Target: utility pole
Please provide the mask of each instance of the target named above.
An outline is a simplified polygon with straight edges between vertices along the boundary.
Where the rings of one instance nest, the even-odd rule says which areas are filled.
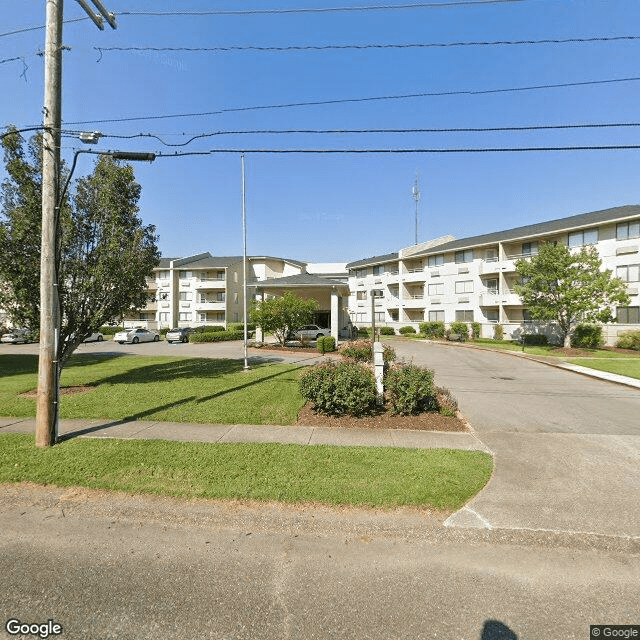
[[[63,205],[59,200],[60,188],[60,149],[61,127],[63,0],[46,0],[46,28],[45,51],[43,141],[42,205],[40,298],[40,333],[36,428],[36,447],[51,447],[57,438],[58,390],[58,344],[60,321],[60,314],[57,284],[57,242],[59,208]],[[106,10],[99,0],[91,0],[112,27],[116,28],[115,17]],[[94,15],[84,2],[79,2],[98,26],[102,18]]]
[[[56,207],[58,197],[60,169],[61,89],[63,0],[47,0],[46,14],[45,71],[42,196],[41,274],[40,279],[40,335],[36,430],[36,447],[48,447],[54,444],[55,434],[57,359],[57,339],[59,323],[59,310],[57,290],[56,257],[57,228]]]
[[[249,371],[247,350],[248,338],[247,315],[247,251],[246,228],[246,203],[245,180],[245,158],[244,153],[241,156],[242,188],[242,216],[243,238],[243,313],[244,335],[243,341],[244,349],[244,371]]]
[[[416,177],[414,185],[412,190],[413,196],[415,203],[415,244],[418,245],[418,203],[420,199],[419,181],[419,177],[416,171]]]

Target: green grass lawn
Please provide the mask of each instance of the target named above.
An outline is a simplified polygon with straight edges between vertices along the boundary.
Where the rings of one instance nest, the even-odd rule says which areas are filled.
[[[469,344],[498,349],[523,352],[523,348],[521,344],[510,341],[497,341],[490,339],[475,339],[467,341]],[[621,353],[603,349],[581,349],[581,350],[588,353],[588,358],[619,359],[640,358],[640,352],[636,355],[627,353]],[[552,346],[524,346],[524,353],[543,356],[550,356],[567,359],[567,357],[559,348]]]
[[[219,360],[199,358],[105,355],[74,355],[62,372],[61,387],[92,386],[92,390],[75,395],[62,395],[60,411],[60,418],[99,418],[235,424],[293,424],[304,402],[298,390],[297,376],[304,367],[281,364],[256,365],[248,372],[244,372],[242,360]],[[37,355],[0,355],[0,416],[35,416],[36,398],[20,397],[22,393],[35,389],[37,385]]]
[[[590,368],[640,379],[640,359],[636,358],[624,359],[619,358],[607,360],[603,359],[593,360],[589,358],[575,358],[567,360],[570,363]]]
[[[492,473],[492,458],[487,453],[441,449],[431,450],[367,447],[309,446],[277,444],[232,444],[180,443],[154,440],[72,439],[48,449],[36,449],[33,436],[13,434],[0,435],[0,482],[30,482],[60,486],[82,486],[92,488],[193,498],[242,499],[380,507],[414,506],[453,511],[463,505],[485,485]]]

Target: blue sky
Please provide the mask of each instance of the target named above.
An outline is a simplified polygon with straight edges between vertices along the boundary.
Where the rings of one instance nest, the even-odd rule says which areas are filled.
[[[156,134],[172,144],[187,140],[182,134],[263,129],[462,128],[591,123],[639,122],[640,81],[481,95],[457,95],[229,112],[220,115],[78,125],[66,123],[222,110],[243,107],[431,92],[472,91],[633,77],[640,76],[640,41],[479,47],[280,52],[103,52],[101,61],[93,47],[189,47],[420,43],[640,35],[640,4],[635,0],[534,0],[448,7],[319,13],[154,17],[126,15],[128,11],[303,8],[381,5],[380,0],[274,0],[250,1],[104,0],[108,8],[118,14],[118,30],[99,31],[89,20],[65,25],[64,34],[63,128],[97,130],[112,135]],[[347,261],[396,250],[414,243],[414,204],[411,191],[417,171],[420,177],[420,241],[446,234],[462,237],[640,201],[638,174],[640,151],[612,151],[395,155],[274,155],[249,153],[246,157],[248,248],[250,254],[278,255],[317,262]],[[143,190],[140,212],[145,222],[156,224],[164,256],[181,256],[206,251],[222,256],[242,252],[240,159],[236,153],[181,158],[159,158],[153,163],[134,165]],[[219,135],[194,142],[180,150],[288,148],[446,148],[640,144],[640,127],[633,128],[514,132],[375,134]],[[23,77],[23,61],[0,63],[0,125],[30,126],[41,122],[43,64],[44,30],[0,37],[0,60],[21,56],[28,67]],[[0,34],[45,23],[45,1],[5,3]],[[96,148],[170,152],[174,150],[151,138],[120,139],[104,137]],[[65,19],[85,16],[77,2],[65,1]],[[80,140],[64,138],[63,155],[69,161]],[[91,171],[91,159],[80,156],[77,175]]]

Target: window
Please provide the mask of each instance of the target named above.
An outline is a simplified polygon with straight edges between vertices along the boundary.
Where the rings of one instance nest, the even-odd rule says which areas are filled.
[[[617,307],[617,319],[618,323],[627,324],[640,324],[640,307],[637,306],[633,307]]]
[[[623,240],[640,237],[640,221],[635,221],[631,222],[617,223],[617,240]]]
[[[191,271],[180,271],[179,273],[179,277],[181,280],[193,278],[193,272]]]
[[[625,265],[617,267],[616,272],[616,276],[626,282],[638,282],[640,279],[640,265]]]
[[[164,271],[159,271],[157,274],[157,278],[160,279],[169,279],[170,275],[170,272],[166,270],[162,270]]]
[[[532,256],[538,254],[538,245],[537,240],[533,242],[527,242],[522,244],[522,256]]]
[[[473,322],[474,318],[473,317],[473,310],[455,310],[455,318],[456,322]]]
[[[159,315],[159,321],[162,322],[167,322],[168,324],[169,318],[169,313],[167,312],[161,312]]]
[[[485,316],[488,322],[495,323],[497,323],[499,319],[499,313],[497,309],[487,309],[485,312]]]
[[[234,282],[237,283],[238,281],[238,273],[236,272],[235,271],[233,275],[234,277]]]
[[[192,315],[190,312],[180,312],[179,315],[179,321],[191,321]]]
[[[429,284],[428,287],[428,295],[431,296],[443,295],[444,293],[444,283],[439,283],[435,284]]]
[[[159,300],[164,301],[168,300],[169,298],[169,293],[167,292],[160,292],[159,295]]]
[[[205,303],[207,302],[206,295],[201,293],[201,294],[198,295],[198,302],[201,303]]]
[[[356,316],[356,321],[360,323],[366,322],[365,321],[365,313],[357,313]]]
[[[239,320],[239,314],[238,312],[234,312],[234,322],[238,322]]]
[[[499,289],[498,280],[497,278],[491,278],[493,279],[488,279],[484,282],[487,292],[488,293],[497,294],[499,293]]]
[[[225,300],[225,293],[223,292],[219,292],[217,293],[216,294],[216,302],[224,302]]]
[[[372,298],[384,298],[384,291],[381,289],[375,289],[371,291]]]
[[[434,311],[429,311],[428,317],[430,322],[444,322],[444,310],[438,310]]]
[[[533,321],[531,315],[530,311],[527,309],[523,309],[522,312],[523,318],[523,322],[527,323]]]
[[[498,253],[497,249],[487,249],[485,255],[485,260],[488,262],[492,262],[497,261],[498,257]]]
[[[180,292],[179,295],[179,300],[182,301],[190,301],[192,300],[192,296],[191,292]]]
[[[598,243],[598,229],[593,229],[583,230],[569,233],[568,238],[568,245],[570,248]]]
[[[213,314],[213,321],[218,322],[225,322],[225,314],[221,312]]]
[[[384,272],[384,267],[382,266],[374,266],[373,269],[373,275],[375,276],[382,275]]]
[[[385,313],[383,312],[377,312],[373,315],[375,315],[375,321],[378,322],[384,322],[385,320]]]
[[[238,304],[239,300],[239,296],[237,292],[235,292],[234,295],[234,303],[237,304]]]
[[[440,265],[444,264],[444,254],[437,254],[439,255],[429,256],[427,259],[427,266],[430,267],[440,266]]]
[[[472,248],[467,250],[457,251],[455,253],[455,262],[456,264],[472,262],[473,260],[473,252]]]
[[[469,280],[470,281],[455,281],[455,294],[473,293],[473,281]]]
[[[356,278],[362,278],[366,277],[367,273],[367,269],[365,268],[361,268],[363,269],[356,269]]]
[[[223,271],[218,271],[216,275],[217,280],[224,280],[225,278],[225,272]]]
[[[367,291],[357,291],[356,295],[356,299],[359,300],[366,300],[367,298]]]

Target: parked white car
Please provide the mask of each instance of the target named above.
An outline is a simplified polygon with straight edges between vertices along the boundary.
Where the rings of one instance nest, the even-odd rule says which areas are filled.
[[[104,340],[104,335],[100,332],[95,332],[91,334],[88,337],[83,340],[84,343],[91,342],[95,341],[100,342]]]
[[[308,339],[313,340],[318,338],[322,336],[330,336],[330,330],[328,329],[321,328],[316,325],[306,325],[300,328],[293,332],[294,339],[300,340],[301,339]]]
[[[128,343],[137,344],[140,342],[144,342],[159,341],[160,337],[157,332],[148,330],[143,328],[134,328],[116,333],[113,339],[116,342],[120,344]]]
[[[23,343],[29,343],[29,333],[27,329],[18,329],[13,330],[10,332],[3,334],[0,340],[3,343],[10,343],[14,344]]]

